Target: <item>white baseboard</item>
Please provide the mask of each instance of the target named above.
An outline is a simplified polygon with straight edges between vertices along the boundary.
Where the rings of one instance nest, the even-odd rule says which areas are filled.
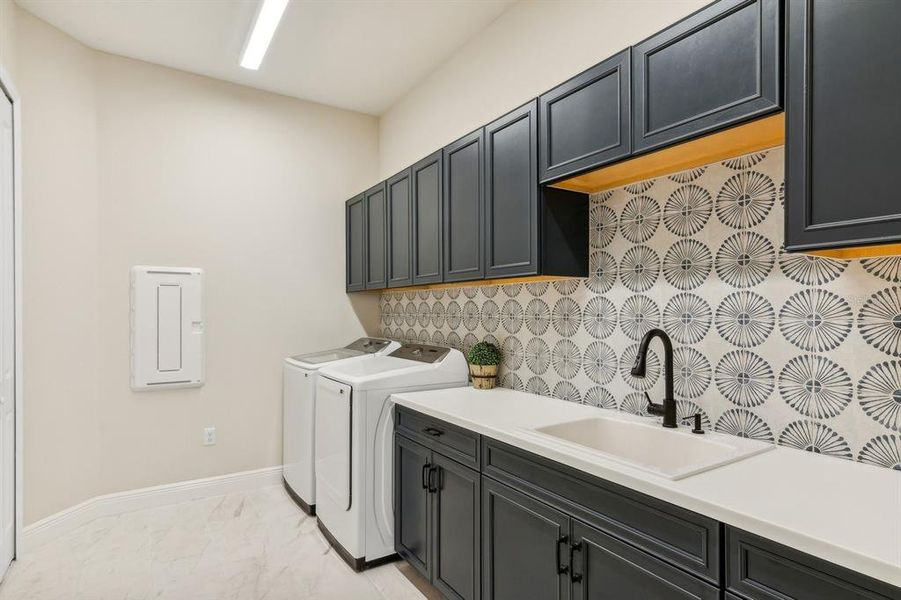
[[[26,553],[97,518],[203,498],[250,490],[282,483],[282,466],[275,466],[260,469],[186,481],[98,496],[47,517],[25,527],[19,549],[19,553]]]

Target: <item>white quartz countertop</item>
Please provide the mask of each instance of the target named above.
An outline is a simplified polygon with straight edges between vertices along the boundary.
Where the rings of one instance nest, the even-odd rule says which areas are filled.
[[[507,389],[477,390],[470,387],[397,394],[391,397],[398,404],[693,511],[883,581],[901,587],[901,472],[783,447],[680,480],[674,481],[603,458],[588,458],[520,431],[594,416],[612,411]]]

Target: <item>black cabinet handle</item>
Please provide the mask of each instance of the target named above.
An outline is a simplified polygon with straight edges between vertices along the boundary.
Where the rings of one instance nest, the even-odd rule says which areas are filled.
[[[569,539],[569,535],[563,535],[557,540],[556,549],[556,556],[557,570],[558,574],[565,574],[569,572],[569,565],[561,565],[561,545],[568,543]]]
[[[441,430],[433,427],[427,427],[422,430],[424,433],[433,437],[439,437],[445,433]]]
[[[570,551],[571,581],[574,583],[578,583],[582,581],[582,574],[575,572],[574,552],[579,552],[584,564],[584,554],[582,551],[582,542],[570,545]]]
[[[422,468],[421,478],[422,488],[424,489],[428,489],[427,473],[431,467],[430,463],[425,463]]]
[[[433,482],[433,475],[437,475],[439,469],[437,466],[431,465],[429,467],[427,479],[428,484],[427,488],[430,493],[437,493],[438,489],[437,483]]]

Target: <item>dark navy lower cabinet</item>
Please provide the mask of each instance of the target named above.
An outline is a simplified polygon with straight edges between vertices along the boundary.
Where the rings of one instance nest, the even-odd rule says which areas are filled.
[[[749,600],[784,600],[788,598],[795,600],[901,600],[901,589],[883,583],[747,532],[727,526],[726,531],[727,546],[726,581],[727,590]]]
[[[361,194],[345,202],[345,215],[346,229],[345,233],[346,251],[346,291],[351,292],[365,290],[366,237],[365,204],[364,195]]]
[[[567,515],[509,487],[483,476],[482,575],[484,600],[568,600],[570,596],[569,562],[570,558],[570,520]]]
[[[412,284],[412,255],[411,234],[412,218],[411,185],[410,169],[408,169],[387,180],[385,185],[387,220],[387,283],[388,287],[408,286]]]
[[[365,233],[366,249],[364,262],[365,268],[365,289],[384,289],[387,284],[387,262],[386,258],[387,246],[387,208],[385,182],[383,182],[364,192],[364,206],[366,229]]]
[[[394,457],[394,486],[395,550],[447,598],[453,600],[480,600],[481,593],[481,478],[478,472],[402,435],[395,434]]]
[[[859,2],[848,0],[787,0],[786,99],[786,250],[795,251],[901,243],[901,208],[898,197],[898,149],[901,138],[901,110],[897,109],[901,91],[901,49],[897,32],[901,17],[901,2],[886,0]]]
[[[666,29],[632,47],[632,117],[633,153],[643,152],[692,138],[779,110],[782,106],[782,46],[781,31],[782,13],[780,0],[720,0],[705,7]]]
[[[539,180],[545,183],[593,169],[628,156],[631,151],[631,95],[630,50],[626,49],[542,95],[539,99]]]
[[[636,599],[647,600],[720,600],[720,590],[603,532],[578,521],[574,521],[572,529],[573,559],[571,566],[573,586],[573,599],[610,600]]]
[[[537,169],[537,125],[538,119],[537,100],[513,111],[485,127],[485,276],[489,278],[536,275],[539,270],[539,223]]]

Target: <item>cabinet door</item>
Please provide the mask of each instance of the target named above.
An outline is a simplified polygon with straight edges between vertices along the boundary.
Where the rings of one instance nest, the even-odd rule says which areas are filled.
[[[485,127],[486,160],[485,165],[485,231],[486,277],[506,277],[532,275],[538,273],[538,194],[537,171],[537,101],[533,101]]]
[[[433,463],[438,469],[432,501],[432,562],[433,584],[446,598],[457,600],[478,600],[480,596],[480,539],[481,511],[480,474],[438,454],[433,454]]]
[[[564,574],[568,547],[569,519],[566,515],[493,480],[483,477],[482,580],[483,599],[488,600],[561,600],[570,598],[570,577]]]
[[[443,157],[444,193],[444,281],[460,281],[484,278],[483,237],[483,206],[484,202],[483,167],[483,130],[481,129],[458,140],[445,148]]]
[[[630,50],[627,49],[573,78],[541,96],[539,100],[540,124],[540,179],[543,183],[592,169],[629,155],[631,151],[631,103]]]
[[[429,469],[431,465],[431,451],[401,436],[395,435],[394,460],[394,517],[395,521],[394,534],[396,552],[423,575],[426,579],[431,579],[432,561],[432,550],[429,543],[429,532],[431,524],[430,499],[428,488]]]
[[[638,44],[632,48],[633,124],[633,152],[641,152],[694,137],[778,110],[781,106],[780,0],[721,0],[711,4],[661,32]]]
[[[789,0],[787,4],[786,173],[786,249],[791,251],[861,245],[896,243],[901,240],[901,211],[897,193],[898,147],[901,136],[901,111],[897,110],[901,91],[901,49],[897,31],[901,18],[901,3],[890,1]]]
[[[365,290],[366,227],[364,194],[361,194],[347,201],[345,209],[346,225],[346,288],[347,292]]]
[[[384,182],[365,192],[366,251],[365,258],[366,289],[381,289],[386,287],[387,278],[386,265],[387,232],[386,223],[386,197],[385,186]]]
[[[411,267],[412,261],[411,246],[412,208],[411,199],[410,170],[405,170],[386,181],[387,239],[387,281],[388,287],[395,287],[412,285]]]
[[[645,600],[719,600],[720,590],[641,551],[579,521],[573,521],[574,558],[571,567],[573,586],[573,600],[621,600],[627,598],[641,598]]]
[[[411,167],[411,178],[413,205],[413,224],[412,228],[413,262],[413,285],[442,282],[442,277],[443,224],[442,181],[442,152],[439,150]]]

